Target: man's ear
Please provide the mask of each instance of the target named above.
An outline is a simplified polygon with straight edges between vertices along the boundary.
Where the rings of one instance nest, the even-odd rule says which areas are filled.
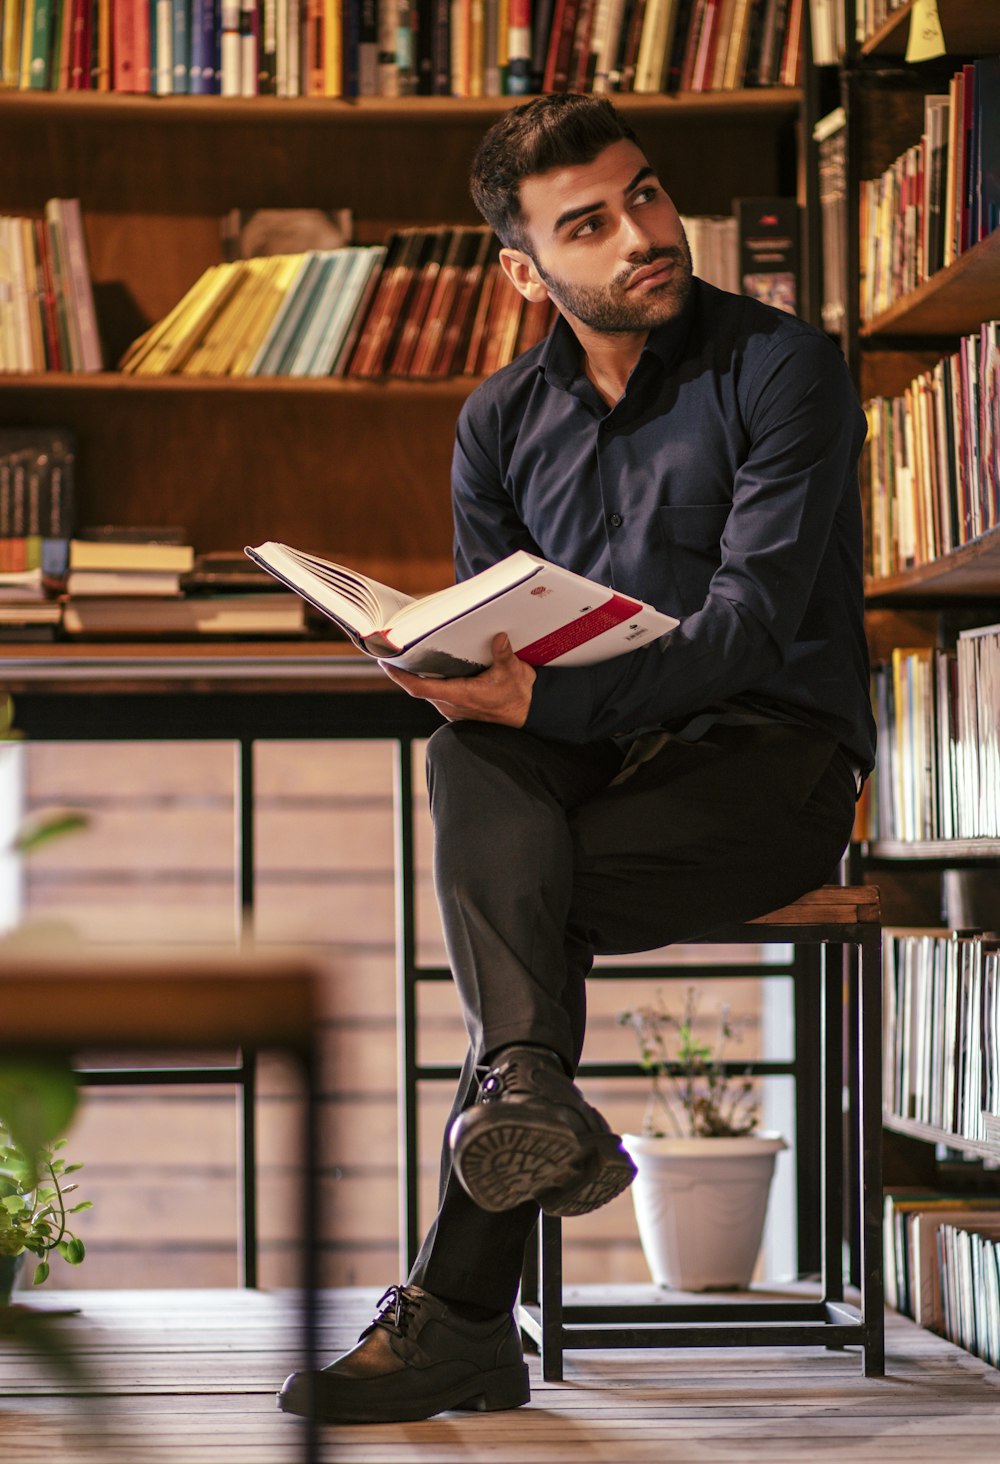
[[[535,303],[542,302],[549,298],[547,287],[539,275],[535,265],[530,256],[521,250],[504,247],[500,250],[499,257],[502,268],[515,287],[526,300]]]

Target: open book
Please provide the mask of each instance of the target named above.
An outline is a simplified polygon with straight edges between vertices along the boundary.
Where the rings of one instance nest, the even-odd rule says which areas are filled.
[[[444,677],[476,674],[492,662],[491,643],[497,633],[506,632],[518,657],[532,665],[578,666],[603,661],[650,643],[678,623],[675,619],[637,600],[520,550],[469,579],[417,600],[346,567],[272,541],[244,551],[255,562],[340,626],[359,649],[374,657],[420,675]]]

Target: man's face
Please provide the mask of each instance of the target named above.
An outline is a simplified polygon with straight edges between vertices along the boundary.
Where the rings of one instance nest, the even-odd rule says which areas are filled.
[[[691,255],[679,215],[639,148],[627,139],[612,144],[588,164],[556,169],[524,180],[520,193],[534,270],[558,305],[592,330],[603,333],[645,332],[678,316],[691,293]]]

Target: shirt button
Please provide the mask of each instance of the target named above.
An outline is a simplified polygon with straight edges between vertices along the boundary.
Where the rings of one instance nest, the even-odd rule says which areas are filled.
[[[619,513],[615,512],[609,516],[608,521],[611,526],[616,528],[621,526],[623,522],[623,518]]]

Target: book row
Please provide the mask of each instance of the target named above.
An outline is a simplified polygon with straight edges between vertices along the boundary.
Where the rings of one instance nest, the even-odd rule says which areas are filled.
[[[880,741],[869,803],[870,828],[874,838],[902,841],[1000,837],[1000,736],[996,724],[996,709],[1000,704],[1000,626],[961,631],[955,649],[894,647],[890,662],[873,668],[873,699]]]
[[[1000,57],[991,57],[965,65],[951,77],[948,93],[924,97],[924,127],[920,141],[908,149],[880,177],[860,184],[860,217],[862,275],[860,305],[862,321],[870,321],[991,233],[1000,221]]]
[[[0,374],[52,370],[75,372],[100,371],[102,363],[95,306],[79,203],[78,199],[52,199],[45,206],[43,219],[0,216]]]
[[[883,1102],[887,1114],[931,1126],[947,1134],[981,1143],[988,1139],[983,1113],[1000,1114],[1000,947],[981,935],[887,932],[884,954],[884,1035]]]
[[[653,93],[799,84],[804,0],[0,0],[0,86],[48,90],[94,90],[161,95],[194,94],[356,97],[423,94],[468,97],[574,90]]]
[[[997,1366],[1000,1361],[1000,1201],[997,1197],[927,1192],[889,1191],[884,1202],[884,1269],[887,1305]]]
[[[551,302],[528,303],[510,283],[497,260],[497,242],[486,228],[444,227],[395,230],[382,246],[353,245],[236,259],[209,268],[175,307],[131,345],[119,364],[123,372],[137,375],[419,377],[490,374],[544,337],[555,316]],[[798,222],[794,199],[737,200],[733,218],[686,218],[696,272],[724,288],[739,289],[791,311],[796,310]]]
[[[543,336],[552,321],[552,306],[526,303],[489,254],[496,250],[488,230],[469,228],[411,229],[394,232],[384,246],[346,246],[340,249],[236,261],[211,267],[168,315],[130,347],[120,365],[125,373],[156,375],[436,376],[490,373]]]
[[[0,574],[13,577],[7,585],[40,588],[42,575],[58,577],[66,573],[68,541],[74,527],[76,444],[74,434],[69,429],[21,428],[0,428]]]
[[[876,580],[935,560],[999,526],[1000,513],[1000,321],[986,321],[976,333],[960,339],[959,348],[913,380],[900,397],[876,398],[865,404],[869,430],[864,458],[870,486],[868,571]]]

